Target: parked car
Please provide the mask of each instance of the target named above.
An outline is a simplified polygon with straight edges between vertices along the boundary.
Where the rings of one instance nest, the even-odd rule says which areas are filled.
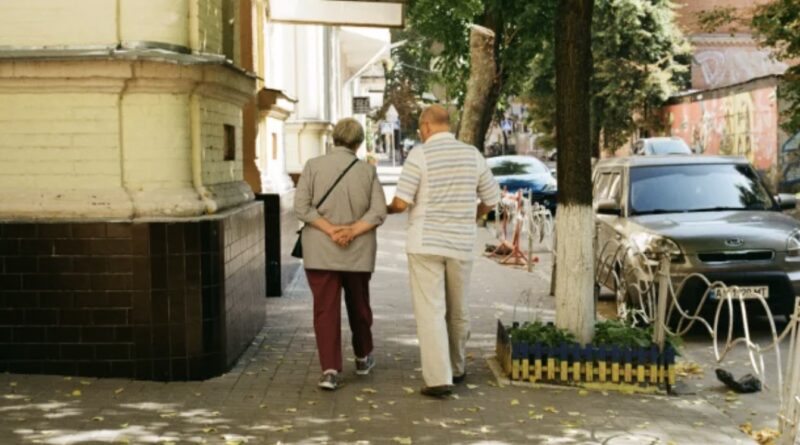
[[[643,155],[647,156],[658,155],[689,155],[693,154],[692,150],[681,138],[675,137],[655,137],[651,138],[645,138],[637,140],[633,145],[633,153],[637,155]]]
[[[487,162],[500,187],[512,193],[520,190],[532,192],[532,202],[538,202],[555,214],[557,189],[556,181],[545,164],[534,157],[515,155],[488,158]]]
[[[556,178],[557,172],[557,149],[553,149],[545,156],[544,163],[549,169],[552,175]]]
[[[636,284],[642,271],[634,266],[645,258],[655,259],[652,251],[657,244],[671,251],[671,278],[676,286],[692,273],[701,273],[713,282],[719,280],[729,285],[768,287],[768,301],[774,313],[787,314],[793,310],[795,295],[800,295],[800,222],[781,212],[785,209],[794,209],[797,203],[794,195],[771,196],[756,172],[744,158],[712,156],[635,156],[626,158],[611,158],[600,160],[594,169],[594,206],[597,220],[598,258],[598,276],[605,287],[615,291],[619,300],[628,301],[636,296]],[[679,299],[690,307],[705,292],[706,286],[698,280],[691,280]],[[615,262],[615,250],[633,245],[638,257]],[[612,270],[621,278],[619,284],[614,283]]]

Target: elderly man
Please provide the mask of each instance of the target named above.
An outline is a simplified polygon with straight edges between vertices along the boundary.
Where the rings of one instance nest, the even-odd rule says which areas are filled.
[[[302,232],[302,241],[304,266],[314,301],[314,326],[322,374],[318,385],[323,389],[334,390],[339,387],[339,375],[342,371],[341,330],[341,295],[344,290],[348,319],[352,333],[352,344],[355,355],[355,373],[366,376],[375,365],[371,328],[372,316],[370,305],[369,283],[375,266],[377,244],[375,228],[384,222],[386,215],[386,200],[374,167],[357,159],[355,152],[364,140],[364,132],[357,120],[347,118],[338,122],[333,131],[334,148],[327,154],[308,161],[301,175],[297,186],[294,206],[297,217],[307,224]]]
[[[397,187],[396,195],[388,209],[390,213],[400,213],[410,208],[407,248],[411,291],[417,327],[425,385],[420,392],[426,396],[441,397],[450,394],[453,384],[463,382],[466,376],[465,346],[469,336],[469,320],[466,297],[472,265],[476,235],[476,218],[489,212],[500,200],[499,188],[481,153],[474,147],[458,141],[451,132],[448,112],[442,107],[435,105],[425,109],[420,118],[420,134],[424,145],[411,151],[404,165]]]

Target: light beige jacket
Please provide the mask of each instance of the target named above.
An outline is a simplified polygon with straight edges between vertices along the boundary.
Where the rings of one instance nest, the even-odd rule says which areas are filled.
[[[322,216],[334,225],[346,225],[362,220],[375,225],[381,225],[385,220],[387,213],[385,196],[377,175],[376,168],[360,160],[350,169],[319,209],[314,208],[338,177],[355,158],[353,151],[344,147],[334,147],[329,154],[309,160],[304,168],[297,185],[294,209],[299,220],[309,224]],[[339,247],[323,232],[309,225],[303,231],[302,236],[304,268],[314,270],[325,270],[359,272],[374,272],[377,247],[376,229],[358,237],[346,248]]]

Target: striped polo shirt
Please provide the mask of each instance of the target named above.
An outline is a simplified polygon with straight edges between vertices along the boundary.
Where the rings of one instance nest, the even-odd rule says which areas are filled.
[[[397,187],[396,196],[411,205],[406,253],[438,255],[464,260],[472,260],[476,234],[476,214],[478,200],[489,206],[496,205],[500,198],[500,190],[482,154],[474,147],[459,141],[450,133],[439,133],[434,135],[423,145],[412,150],[405,162]]]

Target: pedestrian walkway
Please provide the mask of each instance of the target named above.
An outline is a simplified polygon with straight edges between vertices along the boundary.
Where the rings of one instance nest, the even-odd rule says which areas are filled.
[[[483,357],[493,351],[497,318],[507,321],[528,319],[533,314],[552,319],[553,300],[548,294],[549,269],[542,267],[531,274],[481,258],[475,260],[470,307],[474,321],[466,385],[458,387],[453,398],[442,400],[424,398],[417,392],[422,385],[414,324],[408,290],[404,247],[404,217],[393,217],[380,229],[378,267],[373,282],[374,331],[378,364],[370,377],[355,377],[352,360],[345,365],[344,387],[332,394],[316,388],[319,371],[312,326],[311,298],[304,279],[300,274],[285,298],[267,300],[267,325],[231,372],[205,382],[161,383],[109,379],[105,380],[0,374],[0,444],[148,443],[297,444],[329,443],[396,444],[636,444],[724,444],[751,443],[730,419],[701,397],[640,396],[561,389],[498,387]]]

